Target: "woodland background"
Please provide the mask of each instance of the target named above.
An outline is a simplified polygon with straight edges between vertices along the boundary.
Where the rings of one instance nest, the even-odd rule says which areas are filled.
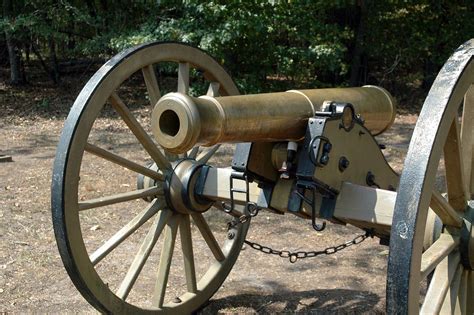
[[[372,0],[330,1],[217,1],[99,0],[2,0],[0,27],[0,60],[2,80],[10,85],[22,86],[49,83],[59,87],[65,77],[93,69],[121,50],[141,43],[158,40],[186,42],[206,50],[227,68],[243,93],[265,92],[293,88],[340,86],[355,86],[367,84],[381,85],[393,93],[405,107],[415,106],[427,92],[439,69],[455,48],[474,35],[474,1],[376,1]]]
[[[206,50],[228,69],[242,93],[268,92],[299,88],[373,84],[385,87],[397,98],[399,105],[394,125],[376,139],[387,146],[383,153],[396,172],[401,172],[419,109],[440,67],[458,46],[474,36],[474,1],[317,0],[309,1],[233,1],[209,2],[200,1],[114,0],[0,0],[0,157],[9,157],[10,162],[0,163],[0,314],[47,313],[92,313],[93,309],[73,286],[61,262],[52,227],[50,206],[52,166],[59,137],[70,108],[82,88],[97,69],[113,55],[128,47],[153,40],[186,42]],[[374,238],[338,254],[291,264],[273,255],[261,255],[250,248],[243,249],[233,271],[205,309],[199,314],[234,313],[327,313],[334,314],[385,313],[385,280],[388,250]],[[315,233],[308,222],[291,215],[279,216],[266,213],[253,218],[248,238],[276,249],[301,250],[317,250],[347,241],[361,232],[355,228],[329,224],[325,233]],[[130,140],[133,136],[118,115],[107,110],[95,126],[105,149],[114,146],[115,153],[147,164],[140,145]],[[137,175],[105,161],[91,165],[98,172],[87,180],[87,191],[99,195],[124,183],[133,188]],[[126,207],[90,214],[90,220],[81,228],[96,245],[122,226],[133,213]],[[127,80],[120,93],[139,121],[149,122],[152,108],[147,100],[143,79],[140,74]],[[118,249],[102,270],[117,278],[126,271],[134,255],[129,255],[141,242],[138,236],[126,246]],[[158,82],[168,84],[168,91],[176,88],[176,68],[155,66]],[[219,156],[223,165],[230,165],[231,150]]]

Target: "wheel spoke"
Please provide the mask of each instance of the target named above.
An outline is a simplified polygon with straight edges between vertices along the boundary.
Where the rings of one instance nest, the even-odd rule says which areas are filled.
[[[194,159],[195,159],[199,151],[200,146],[196,146],[194,147],[188,152],[187,157]]]
[[[197,287],[195,270],[193,249],[192,240],[191,230],[190,225],[190,220],[188,215],[184,215],[182,220],[180,224],[180,231],[181,245],[183,253],[184,265],[187,287],[187,291],[193,293],[197,293]]]
[[[180,62],[179,64],[178,73],[178,91],[179,93],[188,94],[189,92],[189,74],[190,70],[189,63],[184,62]]]
[[[459,237],[454,237],[448,234],[441,234],[440,238],[439,238],[424,252],[422,256],[421,267],[421,279],[423,279],[436,268],[436,266],[458,246],[459,242]]]
[[[218,145],[215,145],[205,152],[201,153],[197,158],[197,161],[204,164],[205,163],[209,162],[208,161],[215,153],[219,148],[220,146],[220,144],[216,144]]]
[[[166,170],[172,169],[170,163],[160,151],[151,138],[146,132],[140,124],[135,118],[126,106],[116,93],[113,93],[110,97],[110,102],[114,108],[122,118],[129,128],[140,142],[161,170]]]
[[[172,162],[177,160],[181,157],[177,154],[174,154],[169,152],[165,150],[165,155],[168,160]]]
[[[159,205],[157,201],[153,202],[145,209],[135,217],[121,229],[108,240],[91,255],[90,256],[91,263],[95,265],[99,262],[109,253],[125,240],[129,236],[159,211]]]
[[[461,282],[461,278],[463,271],[463,266],[460,264],[458,264],[456,271],[451,282],[440,312],[442,314],[460,314],[460,311],[458,303],[458,299],[459,289]],[[456,313],[456,308],[458,309]]]
[[[431,204],[430,202],[430,207],[438,216],[444,224],[457,227],[461,227],[462,223],[462,219],[458,212],[454,209],[440,193],[434,190],[432,193]]]
[[[148,258],[160,235],[168,220],[172,214],[171,210],[166,209],[159,212],[158,213],[149,231],[141,245],[129,269],[116,294],[121,299],[125,300],[137,279],[144,265]]]
[[[473,123],[474,119],[474,84],[472,84],[465,95],[464,100],[463,112],[461,130],[461,139],[463,154],[463,159],[464,171],[466,183],[466,191],[471,198],[474,199],[474,127]]]
[[[153,187],[147,188],[108,196],[91,199],[86,201],[82,201],[78,203],[79,207],[79,211],[100,207],[113,204],[124,202],[136,199],[155,196],[161,193],[161,189],[155,186]]]
[[[210,84],[208,88],[208,90],[206,94],[208,96],[215,97],[219,95],[219,90],[220,86],[219,82],[210,82]]]
[[[156,282],[155,289],[153,294],[152,301],[153,306],[161,308],[162,307],[167,285],[168,279],[175,243],[177,231],[181,215],[174,215],[169,219],[164,231],[164,237],[163,246],[161,254],[160,259],[158,270],[158,274]]]
[[[191,214],[193,219],[204,239],[214,256],[217,261],[224,261],[225,257],[220,247],[211,230],[209,226],[202,215],[203,214],[197,213]]]
[[[435,270],[434,275],[432,279],[422,307],[419,313],[426,314],[438,314],[442,306],[446,296],[449,287],[460,261],[460,257],[459,252],[453,252],[440,263]]]
[[[86,143],[85,150],[90,153],[105,159],[135,172],[145,175],[156,180],[164,181],[164,175],[160,173],[138,164],[122,157],[111,152],[96,146],[88,143]]]
[[[450,128],[444,148],[444,154],[446,173],[446,182],[448,193],[448,199],[453,208],[458,211],[465,211],[467,199],[465,192],[465,188],[464,169],[461,158],[462,155],[459,136],[458,120],[457,116],[453,121]]]
[[[467,288],[467,297],[473,297],[474,295],[474,270],[473,272],[472,270],[468,272],[467,281],[468,281]],[[470,298],[468,298],[467,301],[466,310],[466,314],[474,314],[474,299]]]
[[[153,106],[157,103],[161,96],[161,94],[158,83],[156,77],[154,67],[153,65],[149,65],[143,68],[142,67],[142,72],[146,86],[148,94],[149,99],[152,106]]]
[[[471,301],[468,301],[474,299],[468,295],[468,286],[469,270],[465,269],[462,272],[461,280],[460,281],[459,288],[456,305],[456,313],[461,314],[469,314],[467,311],[467,307],[469,302]]]

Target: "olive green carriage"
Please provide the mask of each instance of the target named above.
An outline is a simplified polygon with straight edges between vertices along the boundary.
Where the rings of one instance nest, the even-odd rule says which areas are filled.
[[[101,67],[81,91],[68,116],[59,144],[53,171],[52,192],[53,223],[60,254],[70,277],[83,296],[100,311],[115,313],[190,313],[201,307],[216,292],[231,270],[241,250],[252,217],[261,211],[296,215],[311,220],[315,230],[325,229],[322,220],[356,226],[390,246],[386,295],[387,313],[451,313],[472,314],[474,310],[474,201],[473,129],[474,111],[474,39],[457,49],[441,70],[426,99],[411,140],[402,175],[397,174],[388,164],[374,136],[387,130],[395,120],[395,101],[386,90],[376,86],[330,89],[297,90],[255,95],[240,95],[232,79],[218,63],[201,50],[178,43],[151,43],[121,52]],[[129,80],[142,80],[150,110],[144,116],[136,117],[125,100],[135,97],[139,91],[127,89]],[[95,132],[115,128],[101,125],[103,115],[116,115],[130,136],[114,141]],[[103,241],[89,240],[86,234],[100,232],[100,226],[91,226],[108,206],[118,210],[107,216],[111,222],[120,222],[124,213],[132,216],[122,225],[105,224]],[[176,69],[178,83],[175,91],[160,91],[156,73],[163,64],[165,69]],[[235,142],[236,148],[231,165],[223,165],[212,157],[224,149],[227,154]],[[117,271],[126,263],[114,260],[114,251],[122,247],[130,254],[125,273]],[[440,191],[436,182],[440,161],[445,170],[447,193]],[[104,181],[107,191],[90,194],[88,186],[99,180]],[[116,171],[101,178],[101,160],[110,162]],[[131,174],[134,185],[116,183],[124,171]],[[208,89],[197,96],[189,76]],[[114,261],[106,275],[101,268],[102,261]],[[293,261],[301,257],[296,253],[280,253]],[[210,255],[203,255],[197,248],[204,245]],[[131,146],[126,139],[134,139],[142,147]],[[154,250],[160,252],[155,261],[150,261]],[[420,291],[421,283],[427,283],[427,290]],[[183,267],[177,270],[176,261]]]

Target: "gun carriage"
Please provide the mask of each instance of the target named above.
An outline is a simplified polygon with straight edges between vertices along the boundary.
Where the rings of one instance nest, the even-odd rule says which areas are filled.
[[[311,220],[315,230],[324,230],[325,221],[353,225],[377,237],[390,248],[387,277],[386,300],[388,313],[434,313],[445,311],[472,314],[474,310],[474,230],[473,176],[474,62],[474,43],[472,39],[460,47],[445,64],[428,94],[414,131],[401,177],[391,168],[374,136],[382,133],[392,125],[396,112],[395,103],[388,91],[376,86],[324,89],[300,90],[252,95],[240,95],[232,79],[219,64],[201,50],[178,43],[151,43],[122,52],[110,60],[93,76],[80,93],[67,119],[59,144],[53,172],[52,191],[53,224],[60,253],[70,277],[83,296],[100,311],[116,313],[189,313],[201,307],[222,284],[238,257],[253,215],[261,211],[295,215]],[[84,200],[80,196],[80,184],[86,152],[136,173],[137,186],[135,190]],[[105,104],[109,104],[143,147],[146,156],[152,163],[140,164],[107,148],[96,145],[90,135]],[[141,199],[142,210],[103,243],[91,250],[84,238],[82,213],[97,211],[103,207]],[[109,284],[100,270],[100,263],[146,222],[152,223],[126,273],[116,285]],[[144,124],[134,116],[117,91],[121,85],[137,71],[142,73],[152,111],[149,123]],[[129,296],[153,249],[158,243],[161,251],[147,304],[135,303]],[[177,62],[178,82],[176,92],[161,94],[154,67],[163,62]],[[174,298],[167,295],[170,279],[174,278],[172,263],[175,247],[180,247],[185,290]],[[223,144],[236,143],[235,153],[230,167],[212,166],[211,158]],[[190,73],[194,68],[208,84],[207,94],[198,97],[190,95]],[[196,227],[212,255],[198,262],[193,244],[197,233],[190,233]],[[218,241],[210,220],[219,215],[226,219],[224,238]],[[445,169],[447,194],[443,194],[434,186],[440,161]],[[305,257],[297,253],[279,252],[293,261]],[[420,284],[428,278],[427,291],[421,294]]]

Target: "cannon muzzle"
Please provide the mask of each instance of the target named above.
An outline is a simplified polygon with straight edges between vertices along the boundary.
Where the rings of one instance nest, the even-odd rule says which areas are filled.
[[[324,101],[332,101],[350,103],[354,106],[356,113],[361,115],[365,122],[365,127],[374,135],[380,134],[392,125],[396,111],[394,98],[384,89],[373,85],[354,88],[343,88],[300,90],[291,90],[286,92],[218,97],[202,96],[197,98],[178,93],[171,93],[162,97],[155,106],[152,116],[152,127],[153,133],[159,144],[169,151],[175,153],[183,153],[197,145],[209,146],[220,143],[253,142],[284,141],[288,140],[297,141],[304,137],[308,119],[322,109]]]

